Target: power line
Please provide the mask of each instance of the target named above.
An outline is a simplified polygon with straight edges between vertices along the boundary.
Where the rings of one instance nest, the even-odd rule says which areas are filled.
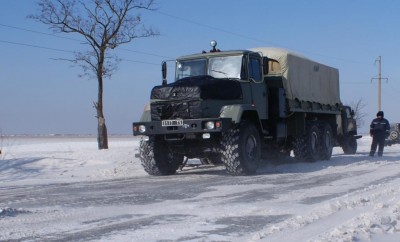
[[[159,63],[154,63],[141,61],[126,59],[122,59],[120,60],[131,62],[145,64],[160,66],[162,65]]]
[[[281,46],[281,45],[266,41],[255,38],[250,37],[246,35],[240,34],[220,28],[204,24],[194,21],[180,17],[157,10],[158,11],[153,11],[155,12],[168,17],[180,20],[181,21],[197,25],[203,27],[226,33],[235,36],[250,40],[251,40],[265,44],[271,44],[277,46]],[[284,46],[281,47],[298,52],[311,54],[314,55],[322,57],[334,59],[348,62],[353,63],[364,64],[368,64],[365,62],[363,62],[351,60],[343,58],[330,56],[303,50],[296,49]]]
[[[232,35],[240,37],[246,39],[251,40],[262,43],[268,43],[266,41],[254,38],[241,34],[236,33],[212,26],[204,24],[190,20],[181,17],[175,16],[158,10],[154,12],[156,12],[162,15],[172,18],[176,19],[193,24],[207,28],[222,32]],[[272,44],[274,43],[270,43],[268,44]]]
[[[172,57],[164,56],[156,54],[154,54],[146,52],[133,50],[122,48],[121,47],[117,49],[122,50],[136,53],[146,55],[152,56],[165,58],[169,59],[173,59]]]
[[[29,44],[14,42],[10,41],[0,40],[0,43],[4,43],[16,45],[25,46],[35,48],[50,50],[55,51],[71,53],[77,53],[73,51],[59,49],[46,47],[42,46]],[[160,66],[160,63],[155,63],[140,61],[133,60],[127,59],[120,59],[122,60],[130,62],[132,62],[144,64],[155,65]]]
[[[70,38],[57,35],[53,34],[46,33],[29,29],[18,27],[9,25],[1,24],[0,22],[0,26],[19,30],[33,33],[43,35],[49,36],[51,37],[65,39],[82,43],[85,43],[80,40],[74,38]],[[147,52],[134,50],[129,49],[120,47],[118,50],[122,50],[135,53],[146,55],[163,58],[172,59],[172,57],[165,56]]]
[[[245,35],[237,33],[220,28],[208,25],[191,20],[180,17],[170,14],[158,10],[156,11],[152,11],[162,15],[179,20],[185,22],[196,25],[206,28],[211,29],[228,34],[242,38],[254,41],[261,43],[271,44],[276,46],[280,46],[277,44]],[[351,60],[343,58],[336,57],[315,53],[310,51],[294,49],[289,47],[282,46],[282,47],[295,51],[299,52],[306,53],[322,57],[334,59],[348,62],[362,64],[366,64],[366,63],[358,61]],[[24,28],[13,26],[2,24],[0,22],[0,26],[26,31],[39,34],[46,35],[53,37],[67,39],[69,40],[83,42],[76,39],[65,37],[55,35],[32,30]],[[140,54],[147,55],[164,58],[173,59],[173,58],[152,53],[141,51],[132,50],[123,48],[118,49],[121,50],[132,52]]]
[[[159,11],[154,11],[160,14],[172,18],[177,19],[181,21],[200,26],[206,28],[211,29],[228,34],[250,40],[265,44],[271,44],[276,46],[280,46],[277,44],[263,40],[255,38],[250,37],[246,35],[240,34],[220,28],[204,24],[194,21]],[[34,33],[59,38],[80,42],[83,42],[77,39],[60,36],[53,34],[46,33],[28,29],[15,26],[7,25],[0,23],[0,27],[1,26]],[[320,54],[308,51],[302,50],[298,50],[288,47],[283,46],[283,47],[294,51],[311,54],[322,57],[334,59],[348,62],[361,64],[365,64],[367,63],[356,61],[350,60],[342,58],[334,57]],[[173,59],[173,57],[170,57],[156,54],[147,52],[128,49],[120,47],[119,50],[122,50],[140,54],[170,59]]]
[[[2,40],[0,40],[1,43],[4,43],[16,45],[24,46],[36,48],[44,49],[56,51],[72,53],[76,53],[72,51],[64,50],[60,49],[52,48],[41,46],[36,45],[28,44],[21,43],[8,41]]]
[[[69,40],[81,42],[80,40],[66,37],[60,36],[53,34],[46,33],[37,31],[24,28],[13,26],[2,24],[0,22],[0,26],[24,31],[38,34],[45,35],[57,38],[67,39]]]

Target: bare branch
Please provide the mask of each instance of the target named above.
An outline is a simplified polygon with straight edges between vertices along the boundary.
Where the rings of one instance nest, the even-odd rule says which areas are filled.
[[[367,114],[363,112],[363,111],[366,106],[366,105],[361,97],[360,99],[355,102],[350,103],[349,107],[350,106],[351,107],[355,114],[355,117],[358,128],[362,127],[364,124],[364,119],[367,115]]]

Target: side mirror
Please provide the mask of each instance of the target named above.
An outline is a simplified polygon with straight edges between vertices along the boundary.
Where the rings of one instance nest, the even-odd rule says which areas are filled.
[[[167,85],[167,78],[166,80],[167,72],[167,66],[165,61],[163,61],[162,64],[162,83],[163,85]]]

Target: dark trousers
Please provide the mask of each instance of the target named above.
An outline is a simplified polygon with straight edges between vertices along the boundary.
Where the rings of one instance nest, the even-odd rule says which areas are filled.
[[[378,146],[378,156],[382,156],[383,154],[384,147],[385,141],[385,136],[384,132],[383,134],[378,133],[373,135],[373,140],[371,145],[370,156],[373,156],[375,153]]]

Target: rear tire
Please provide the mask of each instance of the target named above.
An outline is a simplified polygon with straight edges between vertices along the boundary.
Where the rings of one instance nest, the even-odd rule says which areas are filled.
[[[307,130],[305,135],[295,137],[293,141],[293,148],[294,154],[296,159],[303,161],[306,161],[313,162],[319,159],[320,157],[320,149],[321,151],[320,144],[320,131],[316,123],[312,122],[314,123],[309,123],[307,126]]]
[[[294,137],[293,142],[293,151],[295,159],[302,161],[304,161],[305,160],[307,155],[306,150],[306,136],[304,135],[302,136],[298,136]]]
[[[332,130],[331,126],[327,123],[326,123],[322,126],[321,139],[320,160],[329,160],[331,157],[333,149],[333,141]]]
[[[139,155],[141,163],[145,170],[148,174],[156,176],[171,175],[176,173],[176,171],[183,162],[184,156],[180,154],[173,153],[169,145],[161,139],[154,137],[149,137],[149,140],[147,141],[142,138],[140,142],[139,151]]]
[[[261,157],[261,141],[259,133],[257,129],[253,124],[248,122],[244,122],[238,126],[231,129],[228,132],[224,133],[221,142],[221,158],[226,167],[227,172],[232,175],[250,175],[256,173],[257,168]]]

